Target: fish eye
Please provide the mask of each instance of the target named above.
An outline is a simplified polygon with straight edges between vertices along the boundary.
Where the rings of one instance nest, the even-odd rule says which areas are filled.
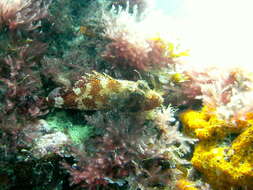
[[[150,89],[146,81],[140,80],[136,82],[138,82],[138,88],[142,90],[150,90]]]

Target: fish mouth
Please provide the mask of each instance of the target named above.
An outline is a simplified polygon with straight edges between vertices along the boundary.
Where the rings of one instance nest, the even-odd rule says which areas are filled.
[[[56,98],[60,98],[62,94],[63,89],[59,87],[57,88],[56,88],[50,92],[47,98],[46,97],[47,102],[50,106],[54,106],[56,103]]]

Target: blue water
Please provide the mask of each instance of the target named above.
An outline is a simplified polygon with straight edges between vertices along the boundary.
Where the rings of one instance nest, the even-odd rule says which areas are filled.
[[[155,3],[155,7],[159,10],[168,15],[179,15],[183,4],[184,0],[156,0]]]

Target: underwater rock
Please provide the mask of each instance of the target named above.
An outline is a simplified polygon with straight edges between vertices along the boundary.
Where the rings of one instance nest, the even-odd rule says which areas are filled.
[[[81,79],[76,82],[73,88],[57,88],[50,93],[47,99],[48,103],[53,106],[59,108],[73,109],[84,110],[100,110],[111,109],[116,108],[122,111],[134,111],[132,112],[150,110],[161,105],[163,101],[163,99],[158,93],[153,90],[151,90],[145,82],[140,80],[136,82],[125,80],[117,80],[105,74],[101,74],[96,72],[91,73],[81,77]]]
[[[24,128],[20,134],[21,138],[20,136],[19,142],[23,142],[23,150],[21,150],[26,152],[29,151],[29,155],[33,158],[39,159],[43,159],[51,157],[53,157],[59,153],[62,152],[64,146],[68,145],[71,142],[68,136],[62,132],[54,130],[46,120],[41,119],[29,124]]]
[[[61,148],[65,145],[68,144],[69,139],[68,138],[64,133],[60,132],[56,132],[54,133],[45,135],[36,140],[34,145],[32,153],[36,158],[40,158],[47,157],[55,153],[60,152]]]

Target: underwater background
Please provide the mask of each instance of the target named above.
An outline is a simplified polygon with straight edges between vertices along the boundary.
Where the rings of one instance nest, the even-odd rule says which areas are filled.
[[[253,190],[253,77],[251,49],[253,43],[251,21],[251,3],[247,0],[218,0],[95,0],[0,0],[0,190],[174,190]]]

